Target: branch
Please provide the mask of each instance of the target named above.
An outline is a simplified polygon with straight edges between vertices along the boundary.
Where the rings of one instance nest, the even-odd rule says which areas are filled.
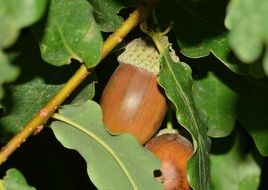
[[[17,134],[1,149],[0,154],[0,165],[7,160],[7,159],[30,135],[47,121],[53,114],[62,103],[79,85],[91,72],[92,69],[88,70],[84,65],[82,65],[73,76],[69,80],[58,92],[30,121],[25,125],[21,131]],[[138,24],[146,19],[151,11],[155,7],[156,0],[148,0],[137,8],[119,28],[104,42],[102,51],[102,55],[101,60],[102,60],[110,53],[112,49],[116,47],[131,30]]]

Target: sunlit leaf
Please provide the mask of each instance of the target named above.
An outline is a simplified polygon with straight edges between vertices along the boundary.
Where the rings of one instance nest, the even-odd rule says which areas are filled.
[[[120,190],[137,189],[162,189],[161,184],[154,179],[153,171],[160,168],[160,161],[155,158],[152,154],[139,144],[137,140],[132,136],[128,134],[124,134],[117,136],[112,136],[106,131],[102,121],[101,107],[92,101],[88,101],[81,104],[67,105],[60,109],[58,115],[55,115],[55,118],[61,120],[52,122],[52,128],[56,137],[65,147],[77,150],[83,157],[87,163],[88,175],[97,188],[102,189],[116,189]]]
[[[176,113],[178,122],[190,132],[193,138],[194,146],[194,154],[188,163],[187,168],[190,184],[194,190],[209,190],[210,188],[209,160],[210,141],[207,135],[207,128],[202,121],[196,108],[193,97],[192,90],[193,81],[192,80],[191,71],[190,67],[186,64],[182,62],[174,62],[169,54],[168,48],[166,48],[161,59],[162,67],[162,71],[160,74],[159,83],[164,89],[168,98],[173,102],[176,108]]]

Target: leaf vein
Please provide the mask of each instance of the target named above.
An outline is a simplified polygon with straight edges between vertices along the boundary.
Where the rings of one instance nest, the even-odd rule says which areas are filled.
[[[193,114],[194,112],[194,111],[190,105],[189,99],[188,99],[181,86],[175,75],[175,74],[171,68],[167,57],[165,53],[164,56],[164,57],[166,61],[168,68],[171,73],[173,78],[179,89],[180,96],[182,97],[183,101],[186,105],[186,106],[189,111],[191,117],[191,121],[193,124],[198,135],[199,137],[200,135],[200,133],[198,129],[198,125],[196,120]],[[202,184],[202,179],[205,179],[205,172],[201,172],[204,171],[206,171],[206,168],[204,164],[202,163],[205,163],[204,156],[205,156],[204,153],[203,149],[204,143],[202,139],[203,138],[197,138],[197,140],[200,146],[198,146],[200,149],[200,154],[198,154],[198,158],[199,176],[199,185],[201,188]]]
[[[79,56],[73,52],[67,41],[66,41],[63,33],[61,29],[58,25],[57,23],[56,26],[56,27],[61,38],[64,46],[67,51],[68,51],[70,55],[70,56],[68,57],[73,58],[77,60],[81,60],[80,56]]]
[[[131,176],[123,162],[120,159],[108,144],[102,141],[98,136],[91,132],[85,129],[80,125],[74,121],[71,120],[67,118],[62,115],[55,113],[53,116],[53,118],[57,119],[72,126],[77,129],[84,133],[93,139],[101,145],[102,145],[107,152],[111,154],[111,155],[122,169],[123,171],[126,175],[131,185],[134,190],[138,190],[138,188]]]

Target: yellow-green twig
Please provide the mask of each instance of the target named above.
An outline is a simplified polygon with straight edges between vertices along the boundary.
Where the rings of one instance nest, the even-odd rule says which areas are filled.
[[[17,134],[3,147],[0,152],[0,166],[32,133],[45,123],[56,110],[62,103],[78,86],[90,73],[90,71],[83,64],[77,71],[69,80],[58,92],[30,121],[25,125],[21,131]],[[138,24],[142,21],[146,19],[149,14],[154,7],[157,0],[148,0],[134,11],[123,24],[119,27],[117,31],[112,34],[103,44],[102,56],[101,60],[107,56],[115,46],[117,46],[128,33]]]

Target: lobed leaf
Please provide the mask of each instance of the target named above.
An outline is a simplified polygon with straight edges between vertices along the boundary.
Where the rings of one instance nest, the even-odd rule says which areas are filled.
[[[116,30],[121,24],[123,22],[123,18],[117,15],[122,8],[127,7],[137,6],[140,2],[140,0],[116,0],[118,1],[110,0],[88,0],[90,3],[94,8],[94,14],[97,22],[101,31],[108,32],[112,32]]]
[[[16,169],[12,168],[13,169],[9,169],[6,173],[6,177],[5,175],[3,179],[0,179],[0,190],[35,190],[35,188],[28,185],[23,175]]]
[[[192,86],[193,84],[190,67],[186,64],[182,62],[177,62],[173,61],[169,53],[168,47],[167,49],[166,47],[161,58],[162,70],[159,77],[159,83],[164,89],[168,98],[175,105],[176,109],[176,113],[178,122],[189,131],[192,136],[194,144],[194,154],[187,164],[187,169],[188,177],[191,187],[195,190],[210,190],[209,154],[210,146],[210,141],[207,135],[207,128],[201,120],[198,112],[195,105],[192,92]]]
[[[20,131],[22,126],[23,126],[52,98],[61,87],[73,74],[80,64],[74,64],[69,66],[59,67],[52,66],[43,62],[40,57],[40,53],[31,33],[26,33],[23,37],[14,47],[10,49],[10,54],[16,54],[13,59],[12,62],[19,67],[22,72],[17,80],[10,84],[6,85],[7,93],[2,102],[3,106],[3,112],[1,112],[0,124],[1,142],[6,141],[7,140],[16,133]],[[94,92],[94,76],[86,79],[67,101],[71,101],[74,96],[77,96],[74,101],[82,101],[91,99]],[[34,44],[27,46],[25,48],[25,44]]]
[[[205,77],[201,79],[194,81],[193,90],[193,95],[197,108],[200,113],[205,112],[204,116],[203,121],[207,121],[208,131],[208,135],[212,137],[223,137],[229,135],[233,129],[236,119],[236,102],[238,98],[237,94],[226,84],[214,73],[210,70]],[[224,75],[227,77],[229,75]],[[224,70],[221,71],[224,72]],[[199,115],[202,116],[202,114]]]
[[[242,61],[246,63],[250,63],[256,61],[260,57],[263,52],[263,46],[268,44],[268,28],[266,24],[268,18],[267,13],[268,5],[268,1],[264,0],[253,0],[245,1],[240,0],[236,1],[231,1],[228,6],[228,10],[227,15],[225,20],[225,24],[230,31],[229,40],[230,45],[236,54]],[[268,73],[268,67],[267,50],[264,53],[263,66],[267,76]]]
[[[1,19],[0,28],[0,48],[4,48],[8,47],[13,44],[16,40],[19,34],[20,29],[29,26],[34,23],[41,18],[44,13],[46,6],[46,0],[26,0],[28,1],[22,0],[0,0],[0,21]]]
[[[92,101],[88,101],[81,104],[67,105],[59,110],[59,115],[54,116],[61,121],[54,121],[51,126],[56,137],[65,147],[77,150],[83,157],[87,163],[88,174],[92,181],[98,189],[112,189],[120,190],[137,189],[162,189],[161,183],[157,182],[153,175],[153,171],[160,168],[160,161],[155,158],[152,154],[139,144],[137,140],[132,136],[128,134],[124,134],[117,136],[112,136],[106,131],[102,121],[101,107]]]
[[[201,2],[182,0],[172,0],[170,1],[162,1],[158,7],[159,20],[166,25],[170,22],[174,20],[174,29],[177,41],[181,49],[181,53],[186,56],[192,58],[199,58],[207,56],[211,53],[233,72],[244,75],[248,74],[249,70],[248,66],[242,63],[233,56],[227,40],[227,33],[223,21],[225,15],[226,9],[226,1],[220,1],[215,4],[214,0],[201,1]]]
[[[67,0],[69,1],[61,0],[51,0],[49,8],[46,23],[43,23],[34,29],[40,41],[40,46],[42,57],[45,61],[49,63],[54,65],[59,66],[71,63],[71,59],[75,59],[89,67],[93,67],[99,62],[101,55],[102,37],[94,18],[92,8],[90,4],[85,0]]]
[[[57,84],[58,80],[57,77],[63,77],[67,79],[69,75],[71,72],[66,69],[56,69],[54,70],[48,67],[42,71],[46,74],[45,78],[39,76],[35,77],[31,80],[26,82],[27,83],[13,85],[9,88],[11,95],[10,100],[6,100],[7,105],[5,105],[4,114],[0,119],[0,131],[2,136],[1,139],[2,142],[8,140],[11,136],[20,131],[23,126],[53,97],[63,84],[61,83]],[[87,87],[83,90],[81,92],[75,101],[81,102],[92,98],[92,93],[94,93],[94,83],[89,84],[89,81],[86,81]]]
[[[25,83],[13,85],[9,87],[10,92],[11,90],[11,95],[7,98],[3,100],[5,106],[4,113],[0,120],[1,142],[6,141],[13,135],[21,130],[21,127],[29,121],[35,113],[42,109],[42,107],[59,89],[61,85],[53,84],[52,85],[52,81],[56,79],[57,71],[52,72],[48,75],[52,78],[48,83],[41,77],[36,77],[29,81]],[[47,69],[43,71],[48,71]]]
[[[11,65],[10,65],[8,57],[3,51],[2,48],[7,48],[13,44],[17,39],[19,35],[21,29],[31,25],[41,18],[45,10],[46,4],[46,0],[0,0],[0,21],[1,19],[0,28],[0,66],[1,70],[0,71],[0,101],[3,97],[3,89],[2,87],[3,83],[13,81],[19,74],[18,69]]]

